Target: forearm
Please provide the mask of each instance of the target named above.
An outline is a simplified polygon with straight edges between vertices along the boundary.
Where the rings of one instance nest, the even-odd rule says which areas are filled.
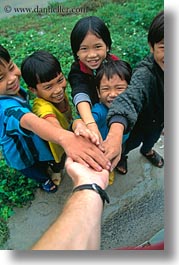
[[[109,139],[110,137],[111,141],[116,142],[116,144],[120,144],[120,145],[122,144],[122,140],[124,131],[124,125],[120,123],[112,123],[110,127],[109,132],[107,138]]]
[[[120,159],[121,155],[122,147],[122,140],[123,136],[124,128],[123,124],[117,123],[112,123],[108,134],[106,139],[103,144],[105,149],[105,154],[110,161],[112,161],[112,166],[111,170],[115,167]]]
[[[80,114],[81,118],[84,122],[86,124],[90,122],[95,122],[95,121],[91,112],[90,104],[87,102],[80,102],[77,106],[77,108]]]
[[[62,146],[68,156],[74,159],[74,161],[81,163],[87,166],[87,165],[93,168],[98,171],[102,171],[102,168],[109,169],[110,165],[109,160],[105,156],[103,152],[94,144],[80,136],[75,136],[74,133],[67,130],[58,128],[49,122],[43,119],[38,117],[32,113],[28,113],[23,115],[20,121],[21,126],[26,129],[33,132],[43,139],[57,144]]]
[[[60,217],[56,221],[42,237],[38,242],[34,245],[33,250],[94,250],[99,249],[100,245],[101,223],[101,218],[103,207],[103,203],[99,195],[94,191],[88,190],[84,190],[75,192],[69,199]]]
[[[44,117],[44,119],[52,124],[56,127],[62,129],[63,129],[63,128],[60,123],[57,119],[56,117]]]
[[[71,133],[66,130],[64,130],[60,125],[57,129],[57,125],[55,125],[45,119],[40,118],[35,115],[36,114],[30,113],[26,113],[28,114],[24,114],[21,119],[20,122],[21,127],[22,127],[36,134],[44,140],[53,142],[57,144],[62,144],[63,140],[62,140],[65,136],[66,134]]]

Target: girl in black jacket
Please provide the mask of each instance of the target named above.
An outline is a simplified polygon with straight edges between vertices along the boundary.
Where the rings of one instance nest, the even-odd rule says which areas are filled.
[[[72,64],[68,79],[72,89],[72,95],[73,101],[83,121],[88,127],[89,129],[93,131],[98,135],[100,140],[102,141],[102,138],[94,119],[91,112],[91,106],[99,101],[96,89],[95,81],[95,77],[96,71],[100,66],[105,59],[119,60],[116,56],[110,54],[111,45],[112,43],[109,30],[103,21],[97,17],[93,16],[85,17],[79,20],[74,27],[71,33],[71,46],[75,60],[76,61]]]

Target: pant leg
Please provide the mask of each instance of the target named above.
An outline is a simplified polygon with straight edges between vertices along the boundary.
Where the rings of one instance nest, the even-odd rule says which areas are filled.
[[[123,144],[122,151],[122,156],[123,156],[127,155],[130,151],[138,147],[142,142],[144,138],[143,132],[137,128],[133,127],[135,128],[130,132],[130,135],[126,142]]]
[[[58,163],[57,163],[54,161],[50,161],[49,164],[50,167],[54,173],[59,173],[65,166],[66,157],[66,153],[64,153],[61,158],[61,161]]]
[[[159,139],[162,132],[163,128],[160,127],[160,128],[150,131],[145,131],[144,133],[144,137],[143,144],[141,148],[141,152],[144,154],[148,153],[153,147],[154,145],[158,140]]]
[[[48,162],[47,161],[39,162],[40,161],[36,162],[33,166],[26,168],[22,170],[20,170],[21,173],[28,178],[30,178],[34,180],[35,180],[40,183],[44,183],[45,181],[49,179],[49,177],[47,173]]]

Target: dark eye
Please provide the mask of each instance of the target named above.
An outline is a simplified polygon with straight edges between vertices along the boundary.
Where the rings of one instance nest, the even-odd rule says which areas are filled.
[[[64,81],[64,76],[62,77],[56,82],[61,83]]]
[[[99,90],[103,91],[108,91],[110,89],[108,87],[104,87]]]
[[[15,66],[12,62],[9,66],[9,71],[13,71],[15,67]]]
[[[50,90],[51,88],[50,84],[49,86],[44,87],[45,90]]]
[[[80,50],[84,51],[88,49],[85,47],[80,47]]]

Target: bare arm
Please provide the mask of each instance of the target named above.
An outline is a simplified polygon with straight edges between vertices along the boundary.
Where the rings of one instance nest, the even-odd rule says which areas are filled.
[[[92,250],[99,249],[100,245],[101,225],[101,219],[103,208],[103,203],[99,194],[92,190],[83,190],[74,193],[69,199],[64,208],[62,213],[54,223],[34,246],[32,250]],[[77,163],[68,158],[66,162],[66,168],[68,173],[71,177],[75,187],[84,184],[97,183],[100,187],[104,189],[107,187],[109,174],[108,171],[104,170],[100,173],[93,170]]]
[[[63,128],[56,117],[44,117],[46,118],[42,118],[49,122],[53,124],[55,126],[59,128],[63,129]]]
[[[101,146],[103,141],[101,135],[98,129],[98,127],[95,121],[91,112],[90,104],[87,102],[80,102],[79,104],[78,102],[77,108],[83,121],[87,126],[89,130],[93,131],[93,132],[98,136]]]
[[[43,119],[38,117],[32,113],[27,113],[22,116],[20,123],[22,127],[33,132],[46,141],[50,141],[60,145],[63,147],[67,155],[77,162],[90,166],[96,170],[100,171],[104,168],[109,169],[110,165],[109,160],[105,156],[103,152],[95,145],[89,141],[80,136],[75,136],[72,132],[65,130],[61,128],[58,128],[49,122]]]
[[[89,122],[93,122],[91,121],[95,122],[95,121],[92,115],[90,106],[89,102],[80,102],[79,104],[78,102],[77,108],[80,115],[80,116],[84,122],[85,124]]]

